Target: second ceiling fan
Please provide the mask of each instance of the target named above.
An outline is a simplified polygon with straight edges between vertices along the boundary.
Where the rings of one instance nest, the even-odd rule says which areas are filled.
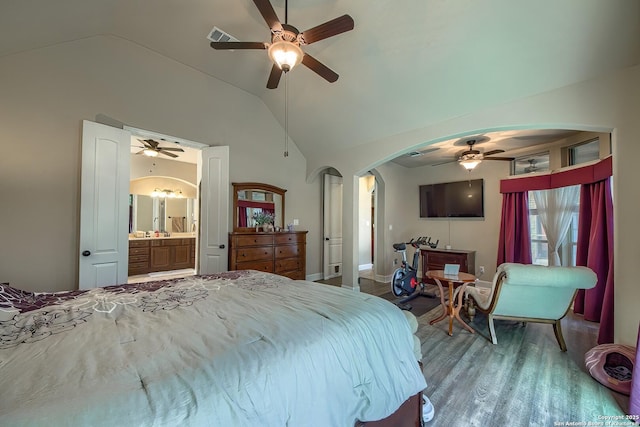
[[[271,42],[211,42],[211,47],[218,50],[249,49],[267,49],[270,57],[274,63],[267,84],[267,88],[274,89],[278,86],[282,73],[290,71],[295,65],[301,63],[329,82],[335,82],[339,75],[310,55],[302,51],[301,46],[308,45],[333,36],[352,30],[354,26],[354,20],[347,14],[326,22],[303,32],[299,32],[297,28],[288,24],[288,1],[285,1],[285,22],[281,23],[269,0],[253,0],[255,4],[271,31]]]

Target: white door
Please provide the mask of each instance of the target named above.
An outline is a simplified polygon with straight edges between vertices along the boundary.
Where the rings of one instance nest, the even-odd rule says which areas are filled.
[[[130,164],[130,132],[88,121],[83,121],[80,221],[79,288],[85,289],[126,283],[128,274],[128,207]]]
[[[207,147],[202,150],[202,157],[198,165],[198,179],[200,207],[200,222],[199,257],[198,274],[211,274],[228,270],[228,258],[229,196],[229,147],[223,146],[221,147]]]
[[[323,221],[324,235],[323,262],[324,266],[323,273],[324,280],[342,275],[342,177],[325,174],[324,177],[324,217]]]

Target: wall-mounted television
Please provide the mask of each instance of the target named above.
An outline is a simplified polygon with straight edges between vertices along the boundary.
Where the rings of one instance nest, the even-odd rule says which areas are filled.
[[[483,179],[475,179],[462,181],[425,185],[419,185],[420,218],[475,218],[484,217],[484,204]]]

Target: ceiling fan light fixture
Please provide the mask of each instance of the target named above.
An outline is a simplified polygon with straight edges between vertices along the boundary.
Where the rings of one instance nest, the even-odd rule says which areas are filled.
[[[153,192],[151,192],[150,196],[154,198],[182,198],[184,197],[182,191],[180,190],[160,189],[156,188]]]
[[[156,157],[158,156],[158,152],[155,150],[148,148],[147,148],[143,150],[143,154],[146,156],[151,157]]]
[[[466,170],[470,171],[474,169],[477,165],[481,163],[481,160],[476,158],[464,158],[459,161],[459,162]]]
[[[304,55],[303,50],[296,44],[285,40],[281,40],[271,44],[268,49],[268,53],[271,60],[285,73],[293,69],[296,65],[300,64]]]

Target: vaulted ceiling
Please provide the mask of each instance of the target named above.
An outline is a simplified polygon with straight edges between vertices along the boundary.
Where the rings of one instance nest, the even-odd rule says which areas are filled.
[[[337,83],[328,83],[303,66],[297,67],[286,76],[288,88],[289,133],[306,157],[323,150],[355,146],[423,127],[444,120],[595,77],[608,71],[640,63],[640,3],[636,0],[551,0],[529,1],[495,0],[413,0],[401,2],[361,0],[290,0],[288,22],[302,31],[344,14],[350,14],[355,22],[355,30],[306,46],[305,50],[340,75]],[[25,0],[2,2],[0,17],[0,56],[98,35],[106,34],[128,40],[255,95],[262,99],[280,122],[284,124],[285,82],[273,91],[265,88],[271,65],[265,50],[216,51],[211,48],[206,37],[215,25],[241,41],[269,42],[269,29],[252,0]],[[284,22],[284,0],[271,0],[279,19]]]

